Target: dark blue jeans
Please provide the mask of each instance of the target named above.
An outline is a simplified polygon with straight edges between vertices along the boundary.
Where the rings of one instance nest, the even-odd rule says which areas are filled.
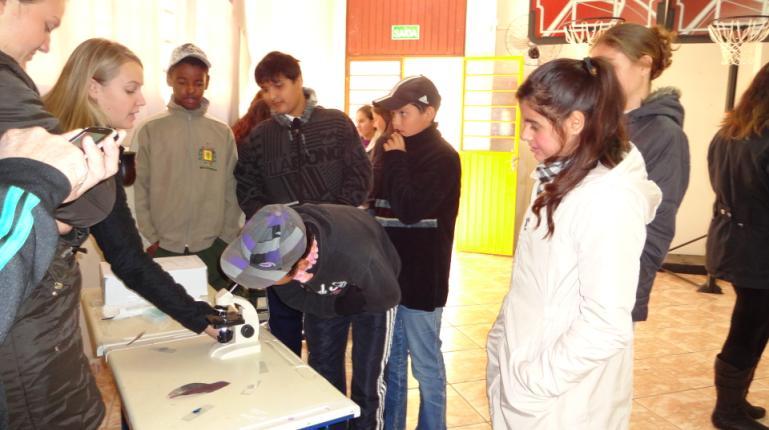
[[[361,416],[349,422],[349,429],[371,429],[382,428],[385,395],[384,370],[388,357],[396,309],[378,313],[365,313],[349,316],[342,316],[329,319],[322,319],[309,314],[305,314],[305,332],[309,355],[308,364],[341,392],[347,395],[345,369],[345,355],[349,330],[352,326],[352,391],[351,398],[361,409]],[[345,423],[331,426],[332,430],[347,428]]]
[[[411,309],[399,304],[391,348],[391,353],[385,375],[388,388],[386,399],[385,430],[402,430],[406,428],[407,399],[407,362],[410,355],[413,376],[419,382],[420,400],[417,430],[441,430],[446,428],[446,373],[441,348],[440,331],[443,308],[437,308],[431,312]]]
[[[290,307],[284,303],[274,291],[274,287],[270,287],[266,289],[267,293],[267,300],[269,312],[269,327],[272,334],[298,356],[301,356],[302,342],[302,321],[303,313]]]

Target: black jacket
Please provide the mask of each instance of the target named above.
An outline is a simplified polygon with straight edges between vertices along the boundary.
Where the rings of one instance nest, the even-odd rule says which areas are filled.
[[[13,58],[0,51],[0,135],[10,128],[26,128],[34,126],[40,126],[53,133],[60,133],[58,120],[44,109],[37,87],[28,75]]]
[[[299,214],[305,223],[306,228],[314,233],[319,248],[318,261],[310,271],[314,277],[304,286],[296,282],[273,288],[283,302],[295,309],[323,318],[338,317],[335,307],[336,300],[349,292],[351,288],[359,287],[365,301],[358,312],[383,312],[397,305],[400,299],[398,280],[401,263],[396,250],[379,224],[363,210],[349,206],[329,204],[304,204],[293,207]]]
[[[0,349],[0,380],[5,387],[10,428],[25,429],[97,429],[104,415],[104,408],[83,350],[79,320],[81,277],[78,264],[72,249],[80,246],[87,237],[88,229],[76,229],[65,237],[60,237],[54,258],[43,280],[29,292],[18,308],[14,323]],[[212,311],[207,304],[195,301],[166,273],[144,253],[136,226],[128,208],[121,178],[116,177],[108,181],[116,181],[116,203],[109,216],[93,228],[94,235],[112,269],[127,285],[189,329],[200,333],[207,325],[204,316]],[[9,128],[41,126],[52,132],[58,132],[58,121],[45,111],[32,81],[13,59],[0,53],[0,136]]]
[[[136,291],[147,300],[191,330],[201,332],[208,325],[204,317],[210,309],[207,305],[195,302],[185,291],[144,252],[136,224],[129,210],[121,179],[116,175],[113,179],[117,193],[115,205],[109,216],[91,229],[97,242],[116,275],[130,288]],[[0,95],[0,135],[10,128],[40,126],[54,133],[59,132],[58,120],[45,110],[36,87],[24,70],[10,57],[0,51]]]
[[[117,196],[113,209],[106,219],[92,227],[90,231],[104,255],[105,260],[111,265],[111,269],[124,284],[188,329],[198,333],[202,332],[208,324],[204,316],[215,313],[207,303],[194,300],[181,285],[175,283],[172,277],[159,266],[145,251],[134,219],[128,206],[125,191],[122,184],[122,177],[117,175],[112,179],[116,182]]]
[[[675,234],[676,214],[688,186],[690,169],[690,158],[688,140],[682,129],[684,116],[683,107],[679,100],[680,96],[677,90],[670,88],[661,88],[648,96],[640,107],[627,114],[628,130],[631,142],[636,146],[643,156],[649,177],[663,192],[663,199],[657,210],[654,220],[647,227],[647,237],[641,257],[640,271],[636,302],[632,314],[634,322],[647,320],[649,298],[656,273],[661,266]]]
[[[239,146],[239,159],[235,169],[238,203],[248,219],[261,207],[268,204],[300,202],[345,204],[355,206],[362,204],[367,196],[371,180],[371,167],[354,125],[342,111],[315,106],[309,119],[297,132],[296,140],[291,139],[292,130],[281,125],[273,118],[260,123]]]
[[[0,336],[1,345],[16,317],[17,310],[21,302],[27,298],[32,290],[42,279],[52,261],[58,240],[58,230],[52,215],[54,210],[70,192],[69,180],[63,174],[47,164],[28,159],[16,158],[0,159],[0,205],[3,209],[0,224],[10,226],[0,242],[2,248],[10,250],[0,255]]]
[[[715,201],[706,246],[706,265],[709,273],[718,278],[726,280],[739,287],[769,289],[769,130],[764,130],[762,135],[739,141],[728,140],[716,135],[710,145],[708,153],[708,167],[711,184],[715,193]]]
[[[461,169],[459,155],[442,137],[435,124],[414,136],[405,137],[406,151],[377,152],[376,158],[381,156],[381,174],[375,175],[381,183],[375,184],[374,212],[378,221],[384,226],[402,261],[402,268],[399,280],[402,295],[401,304],[413,309],[429,311],[445,305],[448,295],[449,273],[455,224],[459,203]]]

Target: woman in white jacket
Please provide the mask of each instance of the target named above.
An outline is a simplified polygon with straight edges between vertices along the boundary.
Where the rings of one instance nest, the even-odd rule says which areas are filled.
[[[639,271],[639,259],[645,239],[645,225],[652,220],[662,196],[657,186],[647,178],[643,157],[627,139],[623,124],[624,96],[610,64],[602,59],[579,60],[561,59],[548,62],[533,72],[517,91],[523,122],[522,138],[540,163],[533,176],[537,179],[519,238],[510,290],[488,338],[488,392],[493,427],[500,429],[623,429],[628,427],[632,397],[632,351],[633,329],[631,317]]]

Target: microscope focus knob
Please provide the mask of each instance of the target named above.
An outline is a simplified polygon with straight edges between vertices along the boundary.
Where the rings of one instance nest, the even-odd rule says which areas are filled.
[[[249,324],[244,324],[241,329],[241,333],[245,338],[249,338],[251,337],[255,334],[255,330],[253,326]]]

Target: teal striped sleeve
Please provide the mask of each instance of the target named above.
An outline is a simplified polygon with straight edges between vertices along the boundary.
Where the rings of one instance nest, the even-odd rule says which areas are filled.
[[[39,204],[40,200],[36,195],[27,192],[16,186],[10,186],[5,196],[2,206],[2,213],[0,213],[0,270],[2,270],[17,253],[28,239],[33,229],[34,224],[33,209]]]

